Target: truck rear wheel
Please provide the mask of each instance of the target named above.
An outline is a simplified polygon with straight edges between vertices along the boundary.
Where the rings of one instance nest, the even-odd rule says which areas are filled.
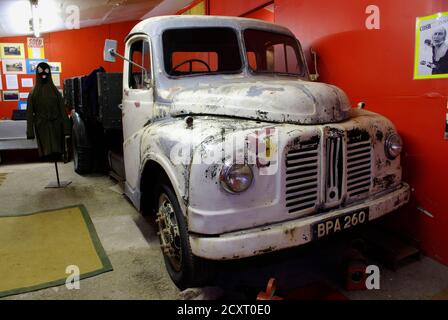
[[[91,147],[83,146],[79,143],[77,135],[73,134],[72,136],[73,154],[74,170],[79,174],[86,174],[92,172],[92,152]]]
[[[178,288],[182,290],[191,287],[198,287],[206,284],[210,279],[213,273],[212,262],[192,255],[188,234],[187,225],[183,214],[172,187],[165,184],[161,184],[158,200],[158,209],[156,221],[159,229],[158,233],[162,252],[164,257],[166,268],[172,280]]]

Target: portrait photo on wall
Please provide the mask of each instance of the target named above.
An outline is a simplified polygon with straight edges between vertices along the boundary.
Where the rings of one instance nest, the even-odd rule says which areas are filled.
[[[416,29],[416,45],[415,54],[414,79],[448,78],[448,12],[444,12],[429,16],[417,18]]]

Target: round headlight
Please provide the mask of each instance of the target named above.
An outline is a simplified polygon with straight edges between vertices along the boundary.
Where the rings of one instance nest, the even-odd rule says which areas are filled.
[[[402,149],[402,140],[400,136],[396,133],[393,133],[386,138],[385,145],[385,150],[387,157],[391,159],[395,159],[401,153]]]
[[[231,193],[240,193],[246,191],[250,186],[253,180],[253,174],[252,169],[248,165],[242,164],[225,164],[221,170],[220,179],[221,186],[227,191]]]

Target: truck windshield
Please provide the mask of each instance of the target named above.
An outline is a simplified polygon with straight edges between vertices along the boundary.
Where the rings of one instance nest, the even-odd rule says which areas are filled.
[[[202,74],[240,73],[242,68],[242,63],[238,39],[235,31],[230,28],[216,28],[195,28],[173,29],[167,30],[163,33],[164,61],[164,66],[167,74],[176,77]]]
[[[244,38],[247,58],[250,70],[254,73],[272,73],[299,76],[304,76],[305,70],[296,39],[287,35],[266,31],[251,29],[244,30]]]

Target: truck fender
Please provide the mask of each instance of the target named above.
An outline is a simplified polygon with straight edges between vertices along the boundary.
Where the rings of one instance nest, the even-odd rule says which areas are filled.
[[[162,174],[166,176],[172,186],[184,215],[188,214],[187,213],[187,199],[183,198],[183,194],[186,195],[185,191],[180,190],[180,185],[179,180],[176,174],[175,170],[171,169],[169,165],[169,161],[157,155],[152,154],[145,156],[142,162],[142,166],[140,182],[140,189],[142,194],[148,191],[148,182],[152,183],[156,182],[150,178],[154,178],[154,174]],[[144,197],[141,197],[141,210],[146,206],[143,205]]]

